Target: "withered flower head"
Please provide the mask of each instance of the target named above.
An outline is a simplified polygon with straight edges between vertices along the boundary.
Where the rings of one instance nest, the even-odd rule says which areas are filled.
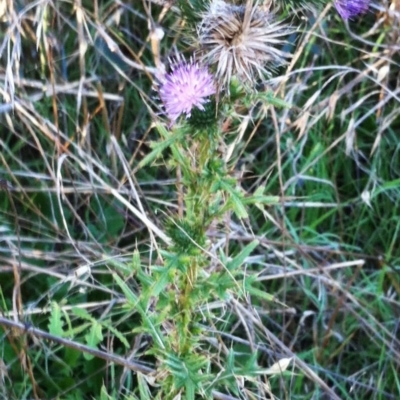
[[[231,78],[235,75],[248,86],[254,86],[255,79],[267,76],[278,66],[286,63],[289,54],[280,49],[285,42],[284,37],[293,32],[288,26],[274,20],[276,15],[251,0],[247,0],[247,4],[242,6],[233,5],[221,0],[213,0],[208,10],[203,16],[199,29],[199,43],[202,60],[211,65],[216,65],[216,76],[220,86],[228,88]]]

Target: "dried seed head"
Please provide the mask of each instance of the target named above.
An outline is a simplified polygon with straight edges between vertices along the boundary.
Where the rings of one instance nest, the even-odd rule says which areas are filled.
[[[216,76],[221,88],[228,88],[231,77],[235,75],[249,87],[254,86],[254,80],[268,75],[278,66],[286,63],[287,59],[291,55],[279,49],[285,42],[284,37],[293,32],[288,26],[274,21],[274,14],[254,4],[252,0],[248,0],[246,6],[238,6],[229,4],[222,0],[213,0],[208,10],[203,16],[199,29],[199,43],[202,60],[211,65],[216,65]]]

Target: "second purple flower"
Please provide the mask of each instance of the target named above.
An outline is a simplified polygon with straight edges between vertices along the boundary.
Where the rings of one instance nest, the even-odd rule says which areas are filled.
[[[368,10],[369,6],[369,0],[334,0],[335,7],[342,18],[347,20],[357,16],[364,13]]]

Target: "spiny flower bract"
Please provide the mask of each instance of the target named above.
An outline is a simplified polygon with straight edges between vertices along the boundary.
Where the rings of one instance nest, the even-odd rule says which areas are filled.
[[[221,87],[228,87],[231,77],[235,75],[248,86],[254,86],[254,76],[262,78],[267,75],[278,66],[286,63],[289,54],[279,49],[285,42],[284,37],[293,32],[288,26],[274,20],[275,15],[271,12],[249,0],[246,5],[239,6],[227,3],[222,0],[213,0],[208,10],[204,15],[198,30],[200,52],[203,60],[210,65],[216,65],[216,78]]]
[[[171,67],[172,71],[164,76],[161,80],[161,84],[159,93],[165,109],[166,114],[172,124],[184,113],[188,118],[195,107],[204,111],[204,104],[208,102],[208,97],[216,93],[216,89],[214,84],[213,77],[206,67],[201,66],[192,59],[189,62],[179,59]]]
[[[369,0],[335,0],[334,3],[335,7],[340,15],[344,19],[350,19],[364,13],[368,10],[369,6]]]

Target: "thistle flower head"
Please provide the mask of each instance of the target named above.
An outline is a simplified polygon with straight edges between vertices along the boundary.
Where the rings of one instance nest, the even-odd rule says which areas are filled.
[[[369,6],[369,0],[334,0],[335,7],[342,18],[346,20],[357,16],[364,13],[368,10]]]
[[[203,16],[199,29],[199,43],[202,59],[210,65],[216,65],[216,77],[221,87],[227,87],[233,75],[237,76],[243,83],[254,84],[254,76],[262,78],[267,75],[278,66],[284,64],[290,55],[278,48],[285,42],[284,37],[292,32],[287,25],[274,21],[274,14],[253,3],[253,0],[247,0],[247,5],[239,6],[229,4],[222,0],[213,0],[208,10]]]
[[[216,92],[213,80],[213,76],[208,72],[207,68],[201,66],[193,60],[187,62],[179,58],[171,67],[172,71],[161,78],[160,95],[162,101],[164,105],[166,114],[173,124],[181,114],[185,114],[189,118],[194,107],[204,111],[204,105],[208,100],[207,98]]]

